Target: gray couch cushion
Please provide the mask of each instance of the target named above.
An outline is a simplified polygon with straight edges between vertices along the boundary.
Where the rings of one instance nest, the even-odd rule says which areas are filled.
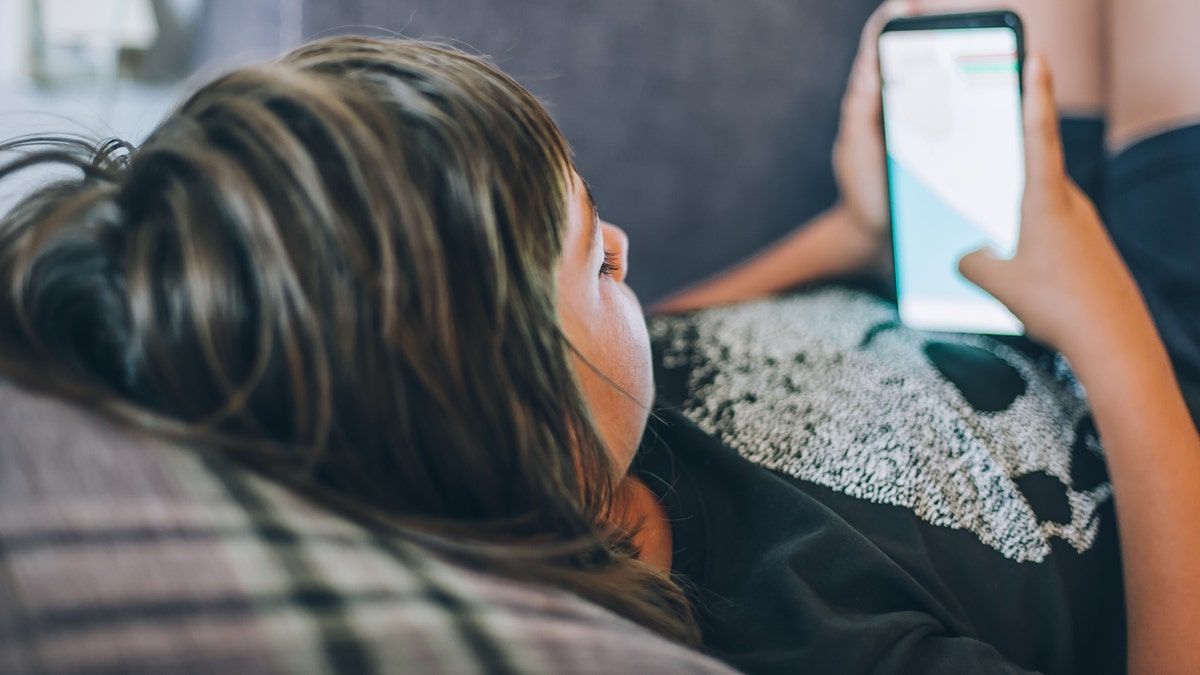
[[[108,424],[72,406],[30,394],[0,381],[0,672],[89,673],[179,672],[422,672],[726,672],[716,664],[655,637],[628,622],[566,593],[501,579],[448,564],[414,544],[375,535],[307,503],[275,485],[190,452]]]

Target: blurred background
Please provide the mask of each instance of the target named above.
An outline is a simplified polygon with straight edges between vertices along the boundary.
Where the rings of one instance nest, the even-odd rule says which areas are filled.
[[[21,134],[66,131],[96,136],[118,136],[139,142],[176,101],[196,74],[213,73],[249,60],[272,56],[301,41],[301,0],[4,0],[0,0],[0,135],[5,139]]]
[[[879,0],[395,0],[0,0],[0,140],[31,133],[72,133],[140,141],[189,88],[228,68],[276,55],[304,41],[346,33],[444,39],[472,52],[484,53],[542,99],[575,150],[577,166],[597,195],[601,216],[625,228],[632,239],[630,283],[646,303],[734,263],[829,207],[836,197],[830,160],[839,104],[861,27]],[[10,199],[0,189],[0,209]]]

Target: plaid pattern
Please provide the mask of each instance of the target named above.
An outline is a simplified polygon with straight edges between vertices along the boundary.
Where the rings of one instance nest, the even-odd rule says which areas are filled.
[[[0,383],[0,673],[272,672],[309,673],[727,672],[721,665],[657,638],[629,622],[566,593],[488,576],[446,563],[413,544],[378,537],[246,472],[206,463],[195,454],[111,426],[75,408]]]

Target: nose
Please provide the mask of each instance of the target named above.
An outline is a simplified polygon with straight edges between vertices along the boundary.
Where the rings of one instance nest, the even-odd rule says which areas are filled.
[[[628,260],[629,240],[627,234],[619,227],[605,221],[600,222],[605,250],[613,255],[617,261],[617,268],[612,277],[619,282],[624,282],[628,274]]]

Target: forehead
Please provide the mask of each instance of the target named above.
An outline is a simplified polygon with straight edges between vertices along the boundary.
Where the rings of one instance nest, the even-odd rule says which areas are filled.
[[[568,209],[569,221],[568,226],[564,239],[564,257],[586,255],[593,237],[595,228],[595,206],[590,187],[573,169],[570,174],[569,205]]]
[[[571,170],[569,182],[569,197],[570,205],[572,210],[580,210],[583,215],[590,217],[595,208],[594,198],[590,186],[575,170]]]

